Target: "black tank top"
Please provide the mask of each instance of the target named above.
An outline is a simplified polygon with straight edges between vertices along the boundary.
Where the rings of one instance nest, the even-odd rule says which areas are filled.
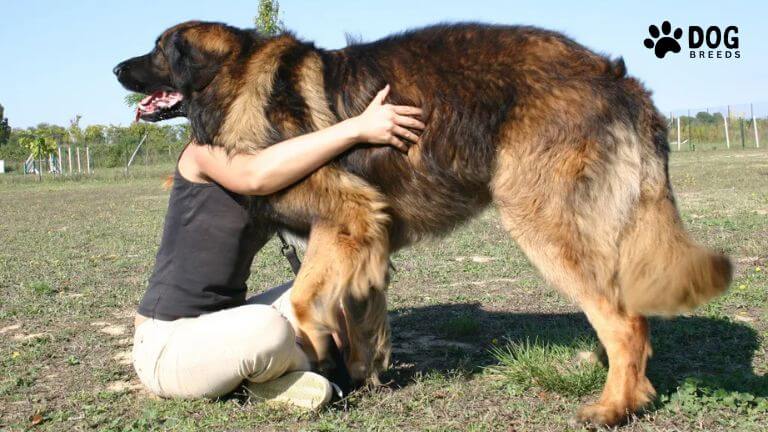
[[[250,267],[256,253],[264,243],[264,230],[256,226],[253,218],[249,216],[247,198],[228,191],[215,183],[193,183],[182,177],[177,168],[175,174],[161,241],[148,289],[140,303],[138,312],[145,316],[162,320],[173,320],[186,317],[192,317],[244,304],[247,289],[246,282],[250,274]]]

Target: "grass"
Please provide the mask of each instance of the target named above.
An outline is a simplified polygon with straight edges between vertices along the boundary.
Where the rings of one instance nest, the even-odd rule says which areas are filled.
[[[580,353],[595,350],[595,335],[578,309],[544,284],[517,247],[506,237],[493,209],[443,239],[417,245],[394,256],[396,271],[389,293],[390,319],[393,331],[393,366],[382,379],[389,385],[355,393],[344,404],[313,413],[243,402],[241,398],[212,401],[155,400],[141,389],[126,359],[131,345],[132,313],[145,288],[159,240],[168,194],[159,187],[171,166],[134,169],[128,177],[120,170],[100,170],[94,177],[48,178],[40,183],[29,177],[0,176],[0,430],[281,430],[348,431],[432,430],[436,431],[567,430],[569,418],[581,404],[597,399],[606,370],[598,363],[578,360]],[[738,270],[730,293],[692,314],[672,319],[653,319],[651,325],[654,354],[647,371],[660,396],[647,413],[623,428],[629,431],[768,430],[768,177],[768,151],[735,149],[728,151],[675,152],[669,167],[684,220],[695,238],[732,256]],[[255,292],[290,279],[290,269],[273,241],[258,255],[249,285]]]
[[[489,367],[488,372],[502,377],[502,381],[511,394],[516,396],[532,389],[539,389],[560,394],[564,396],[581,397],[600,391],[606,378],[606,369],[597,361],[579,360],[578,354],[584,353],[597,343],[593,340],[576,340],[572,346],[567,346],[526,340],[522,342],[510,341],[506,346],[493,348],[491,352],[498,365]]]

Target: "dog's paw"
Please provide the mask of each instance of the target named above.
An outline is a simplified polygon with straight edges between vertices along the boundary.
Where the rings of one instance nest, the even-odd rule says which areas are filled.
[[[595,404],[583,406],[569,424],[573,427],[580,427],[585,426],[592,429],[602,426],[616,426],[622,424],[627,420],[630,413],[627,409],[614,405],[597,403]]]

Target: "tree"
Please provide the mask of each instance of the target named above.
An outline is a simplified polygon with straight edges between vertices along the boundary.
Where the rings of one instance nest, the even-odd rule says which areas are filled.
[[[32,154],[33,158],[38,160],[38,179],[42,180],[43,160],[53,154],[56,148],[56,139],[53,134],[54,128],[42,128],[38,127],[37,129],[30,129],[23,134],[20,139],[21,144]]]
[[[4,108],[2,104],[0,104],[0,146],[8,143],[11,133],[11,128],[9,124],[8,119],[4,117]]]
[[[20,138],[21,143],[25,146],[35,159],[42,159],[47,157],[52,154],[56,149],[56,143],[54,137],[46,130],[36,129],[38,130],[29,130],[22,134]]]
[[[182,123],[174,126],[175,134],[175,141],[179,141],[186,142],[190,140],[191,131],[189,123]]]
[[[90,125],[85,128],[83,133],[83,137],[86,145],[93,144],[102,144],[105,140],[104,131],[105,133],[105,127],[101,125]]]
[[[710,124],[715,123],[715,117],[711,114],[707,112],[698,112],[696,115],[696,120],[702,123],[706,124]]]
[[[82,117],[81,115],[77,114],[74,118],[70,120],[70,125],[67,131],[70,139],[70,143],[79,144],[83,141],[83,132],[79,124]]]
[[[283,24],[279,17],[279,2],[276,0],[260,0],[259,4],[258,15],[255,17],[254,22],[257,30],[262,34],[269,36],[277,35],[283,31]]]
[[[69,134],[67,129],[61,126],[57,125],[53,125],[46,123],[40,123],[33,129],[28,129],[40,135],[40,136],[44,136],[51,140],[54,144],[54,147],[59,144],[72,142],[70,140]]]
[[[128,93],[124,98],[124,103],[128,106],[132,108],[133,108],[137,107],[140,102],[146,97],[146,95],[139,93]]]

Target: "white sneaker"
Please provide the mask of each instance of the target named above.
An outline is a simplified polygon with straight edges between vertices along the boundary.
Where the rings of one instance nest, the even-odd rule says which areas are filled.
[[[272,402],[287,403],[299,407],[311,410],[316,410],[324,406],[331,400],[333,391],[331,382],[324,377],[316,373],[307,371],[297,371],[288,373],[276,379],[261,383],[246,382],[245,387],[249,397],[266,402]]]

